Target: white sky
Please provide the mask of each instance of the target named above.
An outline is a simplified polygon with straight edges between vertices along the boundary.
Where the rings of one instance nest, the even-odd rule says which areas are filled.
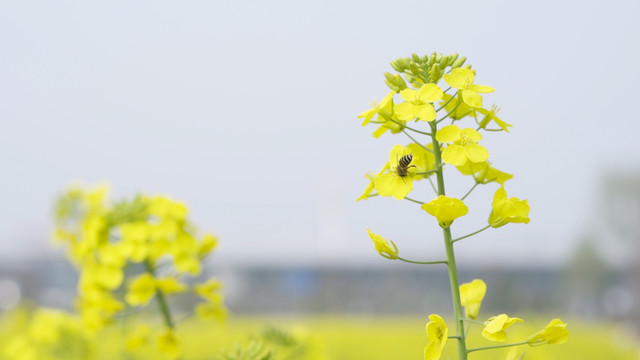
[[[374,127],[362,128],[356,116],[388,91],[382,77],[390,60],[413,53],[457,52],[467,57],[478,73],[477,82],[498,89],[484,100],[502,107],[501,118],[514,125],[512,132],[487,135],[483,141],[496,167],[516,175],[507,185],[509,195],[528,199],[532,208],[530,225],[509,225],[458,244],[459,263],[558,263],[566,259],[593,219],[596,195],[603,172],[639,168],[637,106],[640,78],[639,1],[537,1],[533,2],[493,1],[342,2],[338,1],[111,1],[103,3],[70,1],[0,2],[0,201],[0,258],[58,254],[48,243],[53,199],[74,180],[111,182],[116,198],[140,192],[168,194],[189,204],[194,223],[219,235],[223,244],[216,261],[250,263],[382,263],[365,231],[367,227],[397,242],[404,257],[427,260],[443,256],[441,234],[433,219],[411,203],[380,198],[354,203],[366,184],[363,173],[380,168],[393,144],[408,142],[401,135],[372,138]],[[457,237],[485,225],[494,186],[477,189],[470,198],[472,212],[453,226]],[[468,184],[450,172],[449,179],[457,178],[452,194],[461,196]],[[426,187],[412,197],[431,200]]]

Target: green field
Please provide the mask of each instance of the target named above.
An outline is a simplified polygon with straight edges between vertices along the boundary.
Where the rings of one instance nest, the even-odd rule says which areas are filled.
[[[425,331],[426,316],[398,317],[377,317],[373,318],[334,316],[297,318],[283,317],[234,317],[225,325],[204,326],[195,322],[185,322],[181,327],[179,335],[184,347],[184,359],[210,359],[233,348],[234,343],[246,344],[251,335],[258,336],[267,324],[291,333],[307,345],[309,350],[305,359],[356,360],[423,359],[423,349],[427,342]],[[624,360],[637,360],[640,348],[625,331],[614,324],[594,324],[568,319],[570,334],[570,342],[560,345],[547,345],[535,347],[519,346],[520,353],[525,352],[525,360],[609,359]],[[536,320],[514,325],[509,332],[509,341],[520,341],[546,325],[548,317],[536,316]],[[505,359],[508,348],[471,353],[469,359]],[[479,335],[481,330],[480,326],[473,326],[470,331],[470,347],[492,345]],[[455,359],[455,341],[450,340],[441,359]],[[118,357],[108,349],[116,349],[111,344],[99,350],[100,359],[112,359]],[[144,357],[155,358],[156,354],[150,352]],[[117,341],[117,336],[113,335],[109,344]],[[529,316],[523,318],[534,319]]]

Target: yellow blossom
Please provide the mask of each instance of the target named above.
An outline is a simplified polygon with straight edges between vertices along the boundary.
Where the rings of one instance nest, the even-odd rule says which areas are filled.
[[[376,176],[374,180],[374,187],[377,193],[382,196],[391,196],[397,199],[402,199],[408,195],[413,189],[413,178],[416,172],[414,162],[419,160],[419,155],[412,154],[411,150],[400,145],[395,145],[390,152],[388,164],[392,164],[389,168]],[[411,161],[409,164],[401,164],[403,157],[410,155]]]
[[[460,199],[452,198],[442,195],[428,203],[423,204],[421,208],[431,215],[435,216],[441,227],[445,228],[451,225],[451,223],[457,218],[465,215],[469,212],[467,207]]]
[[[383,173],[387,170],[389,169],[389,163],[386,163],[380,171],[375,175],[371,174],[372,173],[365,174],[365,178],[369,179],[369,183],[360,197],[359,196],[355,201],[364,200],[371,196],[372,191],[374,190],[375,184],[375,178]]]
[[[457,166],[457,169],[464,175],[471,175],[474,177],[475,181],[481,184],[486,184],[491,182],[495,182],[502,185],[508,180],[512,179],[513,175],[501,171],[491,166],[491,162],[487,161],[477,162],[468,161],[462,166]]]
[[[485,326],[482,333],[483,337],[491,341],[495,341],[504,342],[507,336],[505,330],[515,323],[518,322],[522,322],[522,319],[516,318],[511,318],[505,314],[501,314],[490,318],[484,323]]]
[[[222,284],[219,280],[215,279],[209,279],[207,282],[195,285],[194,288],[196,294],[202,297],[211,301],[217,301],[222,298],[219,293],[222,289]]]
[[[446,83],[451,86],[459,90],[461,95],[462,101],[466,104],[474,108],[478,108],[482,106],[482,98],[478,93],[489,93],[496,90],[492,87],[474,84],[475,74],[473,70],[466,68],[455,68],[450,73],[443,76]]]
[[[446,163],[456,166],[464,166],[468,161],[475,162],[482,162],[487,160],[489,156],[488,151],[482,146],[476,143],[482,139],[482,135],[474,129],[469,128],[461,129],[455,125],[447,125],[436,132],[436,139],[440,142],[449,144],[442,152],[442,160]]]
[[[472,319],[476,319],[480,310],[481,304],[486,292],[486,283],[479,279],[475,279],[471,282],[460,285],[459,290],[460,288],[461,303],[465,308],[465,312],[467,317]]]
[[[505,225],[508,223],[529,223],[530,220],[528,216],[530,209],[527,200],[520,200],[516,197],[508,198],[503,185],[496,192],[493,199],[491,212],[488,221],[491,227],[497,228]]]
[[[444,94],[443,98],[441,103],[447,113],[451,119],[456,120],[462,119],[466,116],[471,115],[475,115],[475,109],[471,107],[459,100],[452,100],[452,95]]]
[[[171,330],[167,330],[158,337],[158,349],[170,358],[174,359],[178,358],[181,354],[177,337],[176,337],[174,332]]]
[[[356,117],[365,119],[363,120],[362,127],[368,124],[377,113],[380,120],[386,121],[392,118],[393,114],[393,97],[396,92],[391,90],[383,99],[379,104],[375,103],[371,104],[372,108],[362,113]]]
[[[432,152],[427,151],[424,147],[414,143],[412,143],[406,146],[416,159],[412,159],[412,165],[415,165],[415,169],[416,173],[414,176],[414,180],[418,180],[429,177],[432,174],[416,174],[422,172],[427,172],[435,169],[435,158]],[[429,143],[431,144],[426,145],[427,149],[433,150],[433,144]]]
[[[156,293],[156,284],[155,280],[151,274],[145,273],[133,279],[129,285],[127,294],[125,295],[125,299],[129,305],[134,306],[143,306],[147,304],[153,297]]]
[[[401,97],[406,101],[396,105],[394,110],[398,119],[406,121],[417,119],[425,121],[433,121],[436,117],[436,113],[432,103],[441,100],[443,95],[442,89],[435,84],[429,83],[421,86],[419,90],[405,89],[400,92]]]
[[[563,322],[559,319],[553,319],[545,328],[537,332],[530,336],[527,340],[530,346],[536,346],[546,344],[560,344],[564,343],[568,341],[569,332],[566,328],[568,324]]]
[[[196,305],[195,311],[196,315],[199,319],[204,321],[213,320],[220,322],[224,322],[227,316],[227,310],[225,306],[220,302],[214,302],[209,301]]]
[[[143,324],[139,324],[135,329],[131,335],[127,338],[126,345],[127,350],[134,351],[140,347],[148,342],[151,332],[150,328]]]
[[[503,131],[509,132],[508,128],[513,126],[505,122],[498,118],[496,114],[500,109],[496,105],[492,105],[491,109],[489,110],[482,108],[475,109],[481,114],[484,115],[483,119],[479,123],[479,127],[486,130],[486,127],[490,121],[494,121]]]
[[[429,343],[424,350],[425,360],[436,360],[440,359],[441,353],[448,339],[448,329],[445,322],[439,315],[431,314],[429,317],[429,321],[426,326],[426,330],[429,341]]]
[[[368,234],[374,242],[375,250],[382,256],[388,259],[393,260],[398,259],[398,249],[394,242],[390,240],[390,244],[386,239],[379,235],[375,234],[368,229],[367,230]]]

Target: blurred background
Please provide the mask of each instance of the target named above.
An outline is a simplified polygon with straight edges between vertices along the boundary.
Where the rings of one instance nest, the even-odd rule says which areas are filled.
[[[383,73],[392,70],[389,61],[412,54],[461,53],[477,71],[477,83],[497,88],[484,102],[501,106],[501,118],[514,126],[510,133],[490,133],[483,141],[495,166],[516,176],[505,185],[510,196],[529,199],[531,223],[494,229],[456,244],[462,282],[482,277],[488,284],[487,311],[536,312],[598,320],[607,319],[635,326],[640,322],[640,124],[634,114],[640,90],[638,1],[531,2],[489,1],[434,2],[430,1],[279,1],[0,2],[0,169],[0,311],[9,310],[25,297],[47,306],[71,307],[76,278],[61,249],[50,245],[54,199],[73,183],[110,183],[114,200],[140,193],[169,195],[189,205],[191,219],[201,230],[217,233],[222,245],[206,270],[225,281],[228,305],[236,313],[356,313],[361,315],[451,313],[447,277],[443,269],[398,264],[378,257],[366,232],[367,228],[395,241],[405,257],[428,260],[445,256],[436,222],[410,204],[385,198],[354,202],[366,185],[365,172],[379,170],[393,144],[409,142],[401,134],[372,138],[373,127],[362,128],[356,116],[387,93]],[[495,188],[490,185],[476,189],[469,199],[471,213],[455,222],[454,237],[463,235],[485,226]],[[470,186],[469,180],[449,171],[451,194],[461,196]],[[420,189],[414,197],[429,201],[428,189]]]

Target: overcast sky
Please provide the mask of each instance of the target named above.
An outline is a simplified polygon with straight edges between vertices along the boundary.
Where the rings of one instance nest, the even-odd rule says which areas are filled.
[[[366,184],[364,172],[381,168],[392,145],[409,141],[400,135],[372,138],[373,127],[362,128],[356,116],[387,93],[383,75],[392,60],[412,53],[459,52],[477,71],[477,83],[496,87],[496,92],[485,97],[485,104],[498,103],[503,120],[515,125],[511,132],[486,135],[482,143],[489,149],[494,166],[516,175],[507,185],[509,195],[530,200],[530,225],[509,225],[457,244],[460,262],[560,264],[569,257],[577,241],[591,230],[601,180],[605,171],[633,171],[640,168],[638,106],[640,78],[639,1],[526,2],[502,1],[353,1],[123,1],[93,2],[65,1],[0,1],[0,201],[0,258],[60,254],[49,245],[53,199],[74,181],[111,183],[115,198],[141,193],[169,195],[188,204],[195,224],[220,236],[222,245],[216,261],[250,263],[382,263],[366,233],[366,227],[396,241],[403,256],[423,261],[443,257],[442,234],[432,218],[414,204],[382,198],[355,203]],[[479,188],[469,198],[471,213],[454,224],[454,237],[485,226],[495,185]],[[471,184],[450,170],[451,194],[461,196]],[[413,197],[429,201],[432,196],[425,182]]]

